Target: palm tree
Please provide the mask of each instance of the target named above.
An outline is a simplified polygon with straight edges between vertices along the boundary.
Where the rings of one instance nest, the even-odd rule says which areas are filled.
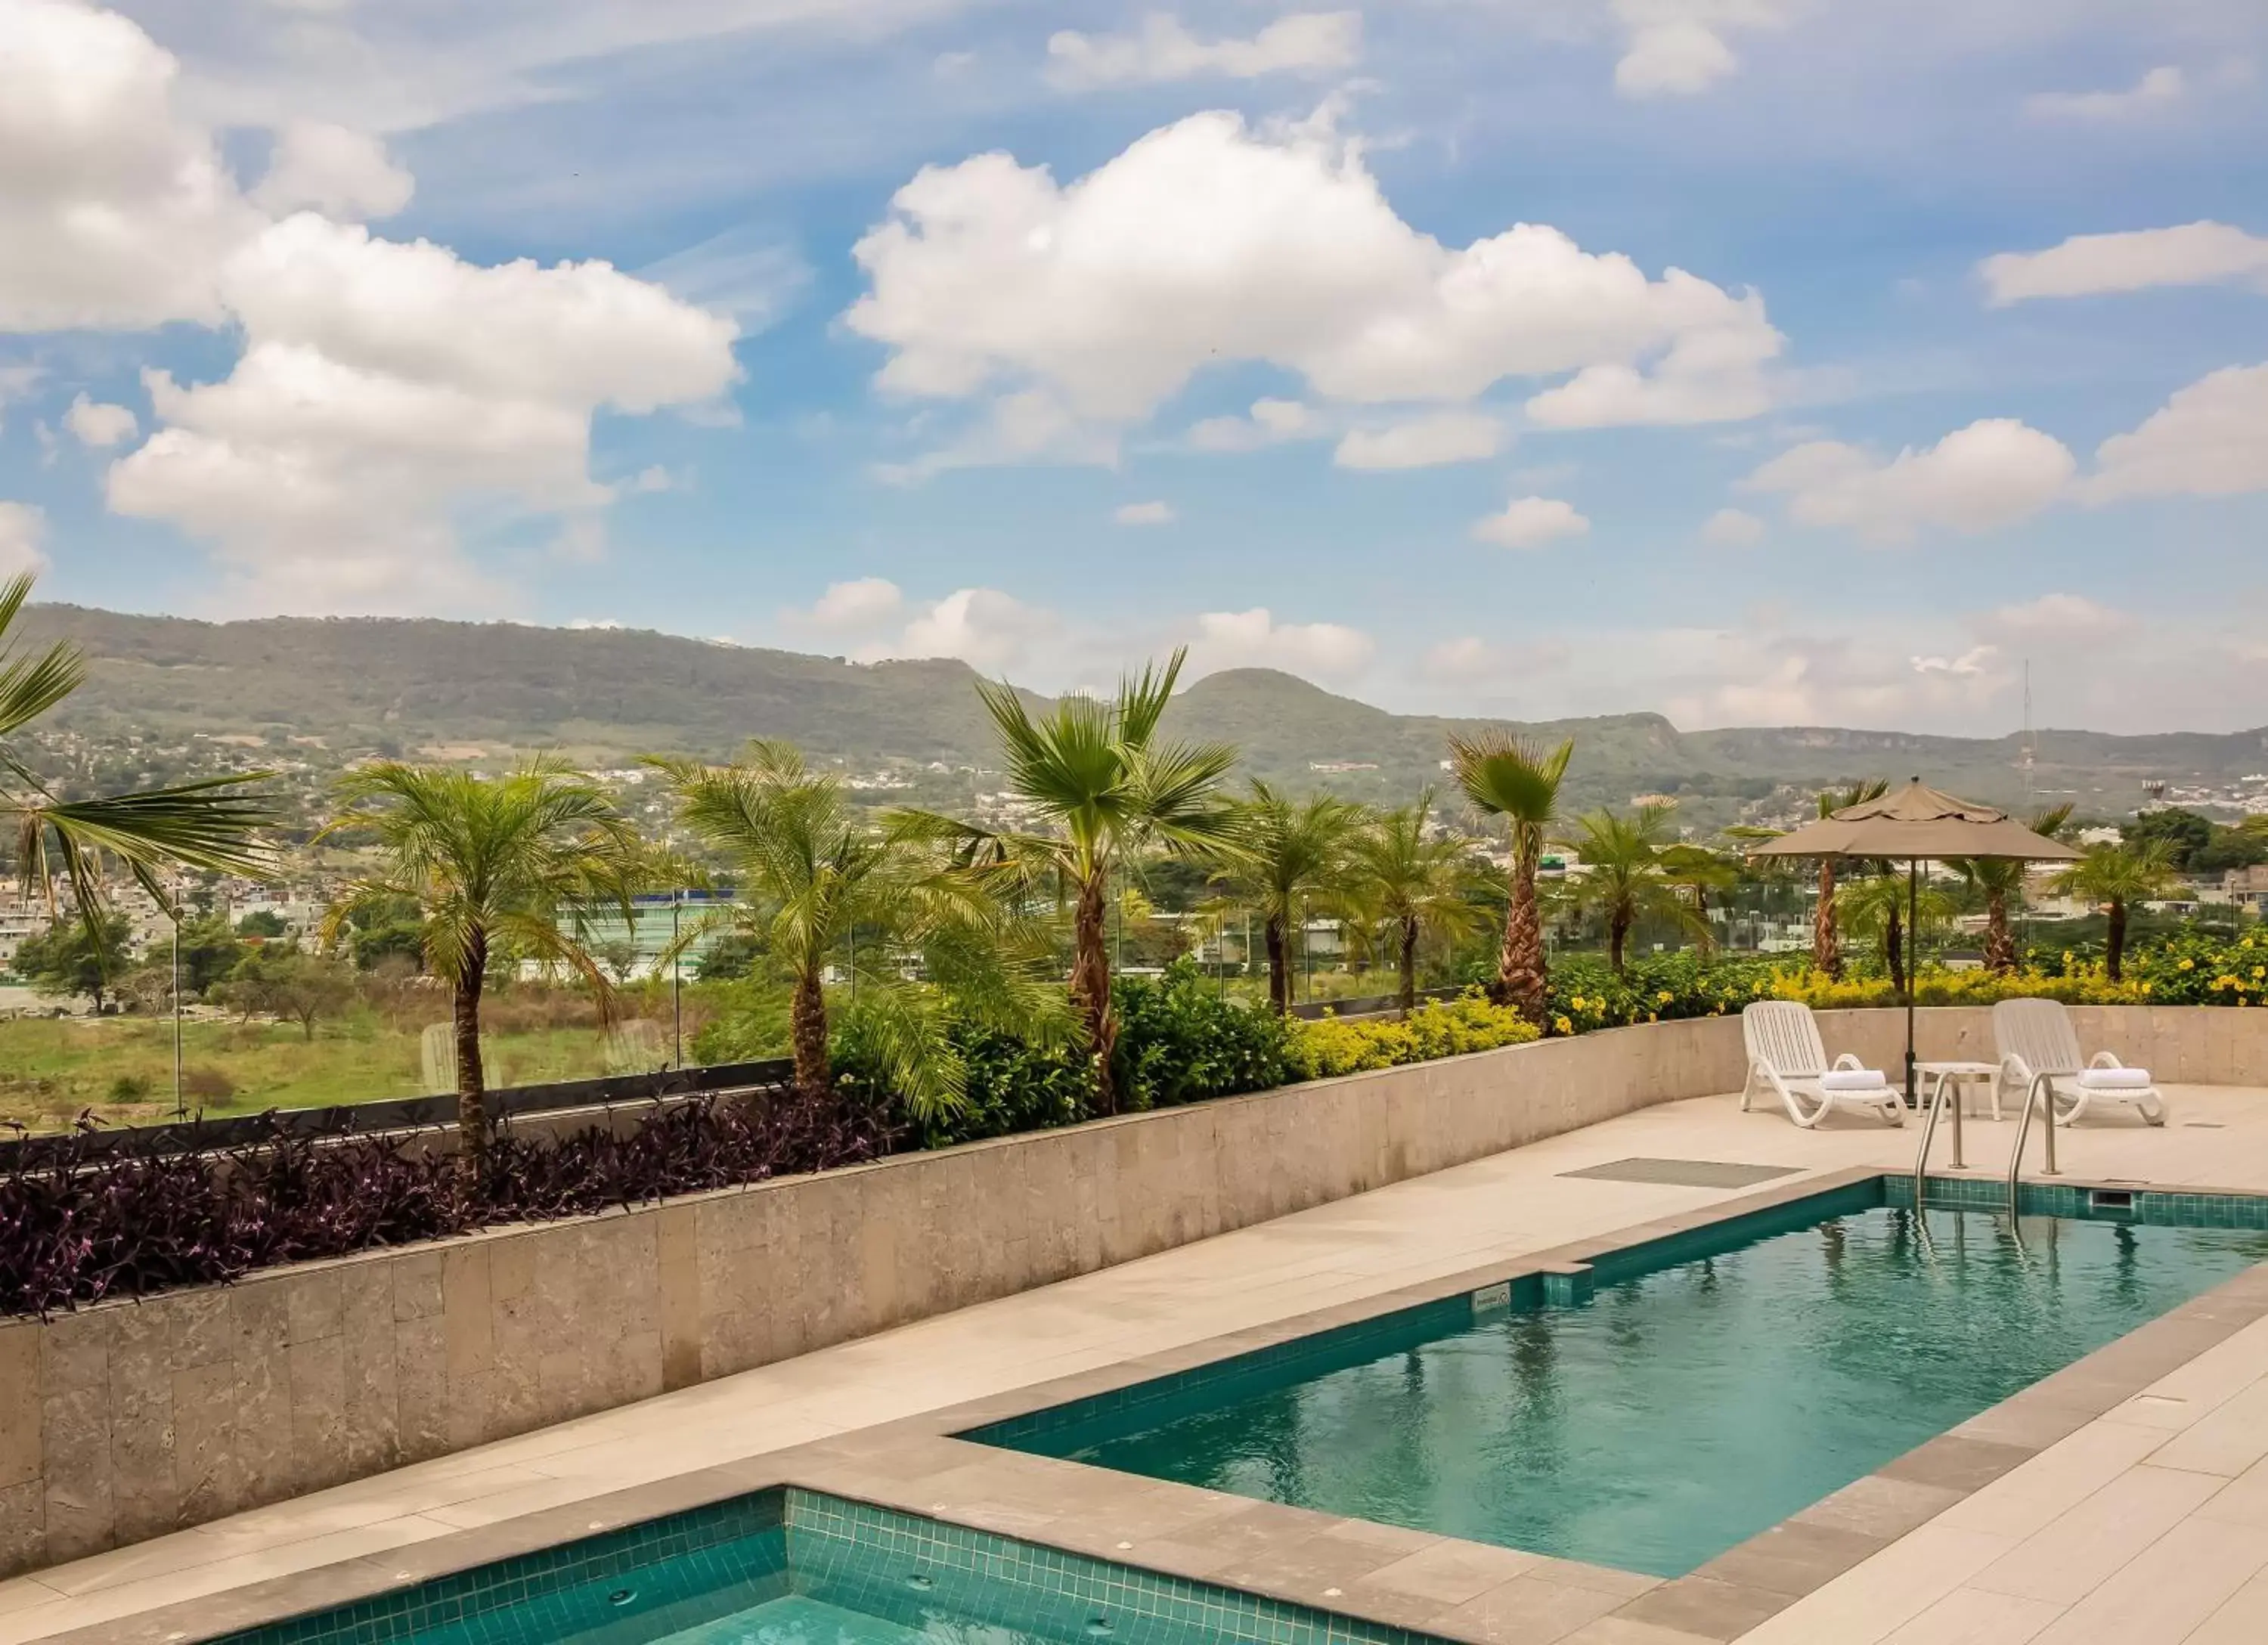
[[[1099,1110],[1116,1111],[1112,1061],[1116,1036],[1106,922],[1112,872],[1149,847],[1203,857],[1234,852],[1236,814],[1219,793],[1238,755],[1226,743],[1162,743],[1158,728],[1185,659],[1185,650],[1176,649],[1162,669],[1147,665],[1138,677],[1123,678],[1109,702],[1074,693],[1036,719],[1012,685],[980,681],[976,688],[1001,739],[1009,789],[1054,824],[1058,832],[1043,834],[995,830],[932,814],[908,813],[904,821],[932,835],[957,840],[962,863],[1005,878],[1005,889],[1029,891],[1049,881],[1067,882],[1074,895],[1073,957],[1068,995],[1086,1036]]]
[[[1572,889],[1578,906],[1598,911],[1606,923],[1610,964],[1618,977],[1625,971],[1625,946],[1630,931],[1641,918],[1658,915],[1691,931],[1700,919],[1663,874],[1662,859],[1674,805],[1660,804],[1642,807],[1627,817],[1602,810],[1577,819],[1578,834],[1565,842],[1580,854],[1584,873]]]
[[[1817,862],[1813,961],[1813,969],[1837,980],[1843,974],[1837,904],[1837,859],[1822,857]],[[1889,790],[1887,779],[1875,778],[1857,782],[1846,790],[1823,790],[1815,796],[1816,818],[1824,821],[1838,810],[1880,798]],[[1786,830],[1742,826],[1727,830],[1735,837],[1760,840],[1779,837]]]
[[[1536,879],[1546,831],[1556,820],[1559,788],[1575,745],[1569,739],[1547,753],[1535,744],[1505,732],[1490,729],[1467,738],[1452,733],[1448,740],[1454,775],[1468,800],[1482,812],[1506,819],[1513,858],[1505,932],[1493,993],[1498,1003],[1514,1006],[1530,1022],[1541,1027],[1545,1013],[1546,962],[1536,896]]]
[[[606,1019],[614,1011],[614,986],[584,939],[582,911],[595,902],[614,901],[626,921],[647,854],[634,830],[591,779],[556,758],[538,757],[493,780],[468,771],[379,760],[349,771],[336,786],[343,807],[322,835],[355,828],[372,830],[385,867],[350,885],[327,913],[321,933],[325,947],[337,941],[357,912],[407,900],[419,909],[419,937],[426,968],[452,989],[462,1181],[477,1188],[490,1141],[480,1038],[481,1005],[489,972],[509,954],[568,970],[589,984]]]
[[[1666,846],[1659,855],[1659,871],[1663,882],[1690,896],[1697,942],[1705,959],[1713,948],[1713,932],[1708,921],[1710,893],[1730,889],[1739,882],[1740,871],[1737,862],[1706,847],[1681,843]]]
[[[1422,940],[1455,938],[1477,924],[1477,912],[1468,897],[1475,882],[1465,842],[1451,836],[1427,837],[1435,792],[1428,786],[1411,806],[1378,814],[1349,841],[1350,892],[1369,922],[1390,931],[1397,956],[1399,1007],[1405,1018],[1414,1007],[1418,955]]]
[[[1278,1015],[1288,1014],[1292,994],[1288,933],[1312,898],[1336,892],[1343,884],[1353,842],[1366,820],[1362,808],[1320,793],[1296,804],[1264,781],[1253,779],[1250,798],[1237,808],[1234,853],[1224,858],[1219,879],[1232,900],[1252,909],[1262,917],[1268,959],[1270,1005]]]
[[[66,882],[82,929],[92,941],[104,930],[108,908],[103,882],[113,867],[122,869],[169,912],[176,905],[156,871],[170,865],[223,874],[260,874],[269,861],[255,836],[277,815],[269,800],[242,790],[266,774],[214,778],[116,795],[65,800],[57,796],[10,746],[9,740],[68,698],[88,677],[86,660],[77,646],[60,640],[34,653],[18,650],[10,634],[34,588],[34,579],[24,574],[0,584],[0,808],[11,818],[18,872],[55,905],[57,879]]]
[[[975,875],[949,869],[923,852],[909,830],[878,830],[860,825],[837,776],[810,771],[799,750],[786,742],[759,739],[734,763],[713,768],[685,760],[649,759],[671,782],[678,821],[733,867],[743,900],[680,935],[681,953],[721,928],[735,928],[789,974],[791,1038],[798,1089],[807,1102],[826,1102],[834,1092],[825,977],[836,966],[865,985],[863,1037],[882,1053],[893,1088],[919,1118],[932,1118],[957,1105],[964,1090],[964,1070],[924,991],[909,986],[901,961],[919,953],[926,976],[949,983],[973,1007],[1019,989],[1015,959],[1032,948]],[[1020,997],[1024,1026],[1048,1020],[1044,1007]]]
[[[2129,904],[2161,895],[2176,879],[2169,841],[2150,840],[2137,844],[2099,844],[2088,847],[2085,857],[2058,877],[2052,885],[2058,893],[2077,896],[2104,906],[2107,914],[2106,959],[2108,978],[2115,984],[2122,979]]]
[[[1838,918],[1856,936],[1878,944],[1894,988],[1902,997],[1909,987],[1908,946],[1912,947],[1913,970],[1918,970],[1920,930],[1939,923],[1949,916],[1953,906],[1944,893],[1927,884],[1911,889],[1906,879],[1885,863],[1874,872],[1850,881],[1837,889]],[[1910,901],[1919,928],[1907,931]]]
[[[1987,922],[1984,963],[1989,971],[2002,974],[2013,972],[2017,967],[2017,955],[2009,920],[2010,904],[2021,897],[2029,864],[2016,859],[1953,859],[1948,863],[1984,900]],[[2073,806],[2067,803],[2035,815],[2028,824],[2032,832],[2054,840],[2072,816]]]

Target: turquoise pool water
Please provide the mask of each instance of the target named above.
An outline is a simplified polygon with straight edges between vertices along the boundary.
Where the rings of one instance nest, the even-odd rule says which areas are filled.
[[[1929,1209],[1925,1241],[1910,1211],[1854,1203],[1882,1193],[1871,1184],[1822,1218],[1819,1205],[1660,1251],[1601,1259],[1593,1295],[1571,1306],[1462,1298],[1114,1397],[1064,1408],[968,1436],[1163,1479],[1667,1576],[1678,1575],[2268,1255],[2268,1232],[2026,1216],[2020,1244],[1991,1213]]]
[[[1139,1570],[947,1523],[792,1487],[768,1491],[486,1566],[348,1606],[230,1635],[217,1645],[1441,1645],[1432,1637]]]

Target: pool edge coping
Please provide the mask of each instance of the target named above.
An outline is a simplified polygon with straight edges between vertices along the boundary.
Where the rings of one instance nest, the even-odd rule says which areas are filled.
[[[766,1489],[792,1486],[1175,1578],[1477,1645],[1498,1637],[1484,1617],[1452,1619],[1508,1585],[1578,1591],[1604,1603],[1590,1613],[1646,1624],[1672,1641],[1732,1641],[2268,1314],[2268,1261],[2246,1269],[1741,1543],[1683,1577],[1666,1579],[1185,1486],[957,1437],[968,1431],[1524,1277],[1567,1271],[1599,1257],[1906,1172],[1860,1165],[1809,1172],[1616,1229],[1021,1388],[322,1566],[312,1567],[42,1638],[40,1645],[180,1645],[352,1603],[484,1565]],[[1493,1575],[1469,1603],[1347,1586],[1434,1546]],[[1233,1530],[1254,1549],[1226,1568],[1212,1551],[1153,1536],[1151,1547],[1121,1535],[1125,1509],[1177,1506],[1190,1530]],[[1309,1545],[1321,1537],[1344,1542],[1348,1551],[1406,1539],[1392,1560],[1317,1574]],[[2261,1191],[2065,1178],[2060,1184],[2262,1199]],[[1036,1483],[1048,1497],[1073,1505],[1039,1522],[1016,1501]]]

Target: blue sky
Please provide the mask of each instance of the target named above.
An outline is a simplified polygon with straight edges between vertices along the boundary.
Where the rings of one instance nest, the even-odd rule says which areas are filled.
[[[2268,720],[2268,17],[2254,1],[1407,0],[1388,9],[1195,0],[1176,10],[958,0],[522,0],[468,9],[430,0],[0,0],[0,557],[41,567],[48,597],[191,615],[394,612],[637,626],[851,656],[953,654],[1046,688],[1099,681],[1129,660],[1188,642],[1198,669],[1264,662],[1393,707],[1529,715],[1662,710],[1683,724],[1822,723],[1999,734],[2017,724],[2026,663],[2042,724],[2229,730]]]

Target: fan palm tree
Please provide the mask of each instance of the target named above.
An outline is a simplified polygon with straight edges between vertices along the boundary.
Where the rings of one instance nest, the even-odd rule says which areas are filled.
[[[1324,793],[1295,803],[1263,780],[1253,779],[1250,798],[1237,807],[1234,854],[1224,857],[1218,878],[1231,901],[1248,907],[1262,918],[1269,969],[1270,1001],[1278,1016],[1288,1013],[1292,999],[1288,932],[1312,900],[1338,893],[1344,879],[1353,844],[1366,820],[1363,808]]]
[[[1603,810],[1578,818],[1576,835],[1564,842],[1580,853],[1585,873],[1572,887],[1577,906],[1599,912],[1606,925],[1610,963],[1617,977],[1624,973],[1628,933],[1642,917],[1660,917],[1690,931],[1702,922],[1665,875],[1661,857],[1668,845],[1673,805],[1649,805],[1625,817]]]
[[[1008,788],[1055,826],[1049,834],[996,830],[929,813],[904,813],[901,825],[958,844],[960,862],[1003,879],[1004,893],[1030,892],[1048,882],[1066,882],[1073,894],[1073,955],[1068,997],[1085,1034],[1099,1110],[1116,1111],[1112,1061],[1116,1036],[1106,924],[1111,874],[1148,848],[1205,858],[1234,852],[1237,814],[1219,791],[1238,755],[1229,744],[1163,742],[1158,729],[1186,656],[1178,648],[1162,668],[1146,665],[1138,677],[1123,678],[1112,700],[1070,694],[1036,718],[1007,682],[978,682],[977,690],[1001,740]]]
[[[956,1107],[965,1090],[964,1070],[932,1005],[941,990],[910,986],[900,962],[918,953],[925,976],[951,988],[958,1003],[981,1013],[1008,999],[1025,1029],[1050,1022],[1046,1004],[1027,994],[1025,965],[1045,946],[996,903],[976,875],[945,867],[903,830],[877,830],[860,824],[836,776],[810,771],[799,750],[783,741],[755,740],[738,762],[716,768],[685,760],[649,759],[670,781],[678,822],[732,865],[743,900],[680,934],[680,952],[720,929],[735,928],[792,977],[790,1025],[797,1086],[806,1102],[831,1101],[833,1088],[826,977],[836,966],[863,983],[861,1035],[883,1058],[893,1088],[919,1118],[934,1118]]]
[[[1475,883],[1467,843],[1454,837],[1427,837],[1435,792],[1430,787],[1422,791],[1413,805],[1377,814],[1349,842],[1349,892],[1368,922],[1390,933],[1396,955],[1399,1008],[1405,1017],[1414,1008],[1418,958],[1421,941],[1461,936],[1478,924],[1478,914],[1469,897]]]
[[[2029,864],[2016,859],[1953,859],[1948,863],[1984,901],[1987,923],[1984,960],[1986,970],[2001,975],[2014,971],[2018,956],[2009,920],[2010,904],[2021,897]],[[2073,806],[2067,803],[2035,815],[2028,824],[2032,832],[2051,839],[2057,838],[2073,814]]]
[[[1906,878],[1885,864],[1878,871],[1850,880],[1837,889],[1838,918],[1856,937],[1878,944],[1894,989],[1903,997],[1910,985],[1907,949],[1911,946],[1915,970],[1918,967],[1920,930],[1942,922],[1952,914],[1952,904],[1943,892],[1926,883],[1910,889]],[[1920,928],[1908,932],[1910,899]]]
[[[87,679],[87,662],[77,647],[60,640],[33,653],[19,650],[10,635],[33,591],[33,578],[19,575],[0,585],[0,806],[11,819],[18,871],[55,905],[59,879],[66,883],[83,931],[91,941],[105,928],[107,909],[103,883],[112,870],[123,870],[162,907],[172,911],[174,900],[156,876],[161,867],[174,866],[225,874],[260,874],[270,859],[257,842],[258,831],[276,821],[271,801],[244,790],[265,773],[216,778],[109,796],[61,799],[33,772],[8,741],[67,699]]]
[[[583,912],[593,904],[613,901],[626,922],[647,855],[634,830],[590,778],[556,758],[538,757],[493,780],[468,771],[380,760],[349,771],[337,783],[342,810],[322,834],[364,828],[374,833],[383,867],[350,884],[327,913],[320,936],[326,948],[338,940],[357,911],[410,902],[419,910],[419,937],[425,964],[452,992],[462,1181],[478,1187],[490,1138],[480,1036],[482,1001],[490,970],[510,955],[567,970],[590,985],[605,1020],[612,1017],[615,992],[605,970],[585,940]]]
[[[1556,822],[1558,792],[1575,745],[1570,739],[1549,752],[1509,733],[1490,729],[1468,737],[1454,734],[1448,738],[1454,773],[1468,800],[1483,813],[1506,819],[1512,858],[1506,928],[1493,992],[1498,1003],[1514,1006],[1528,1021],[1541,1027],[1545,1014],[1546,962],[1536,896],[1536,878],[1547,830]]]
[[[1660,853],[1658,867],[1662,882],[1690,898],[1697,943],[1705,958],[1713,948],[1713,932],[1708,918],[1710,893],[1731,889],[1740,879],[1739,864],[1721,853],[1702,846],[1681,843],[1666,846]]]
[[[1837,869],[1836,859],[1822,857],[1817,861],[1813,957],[1813,969],[1837,980],[1842,977],[1842,960],[1837,904]],[[1888,790],[1888,780],[1877,778],[1856,782],[1850,788],[1824,790],[1815,796],[1816,818],[1825,820],[1839,810],[1881,797]],[[1737,838],[1761,840],[1779,837],[1786,830],[1742,826],[1727,831]]]
[[[2056,891],[2104,906],[2107,917],[2106,967],[2110,981],[2122,981],[2129,904],[2162,895],[2176,879],[2169,843],[2161,839],[2137,843],[2100,844],[2088,847],[2086,856],[2052,882]]]

